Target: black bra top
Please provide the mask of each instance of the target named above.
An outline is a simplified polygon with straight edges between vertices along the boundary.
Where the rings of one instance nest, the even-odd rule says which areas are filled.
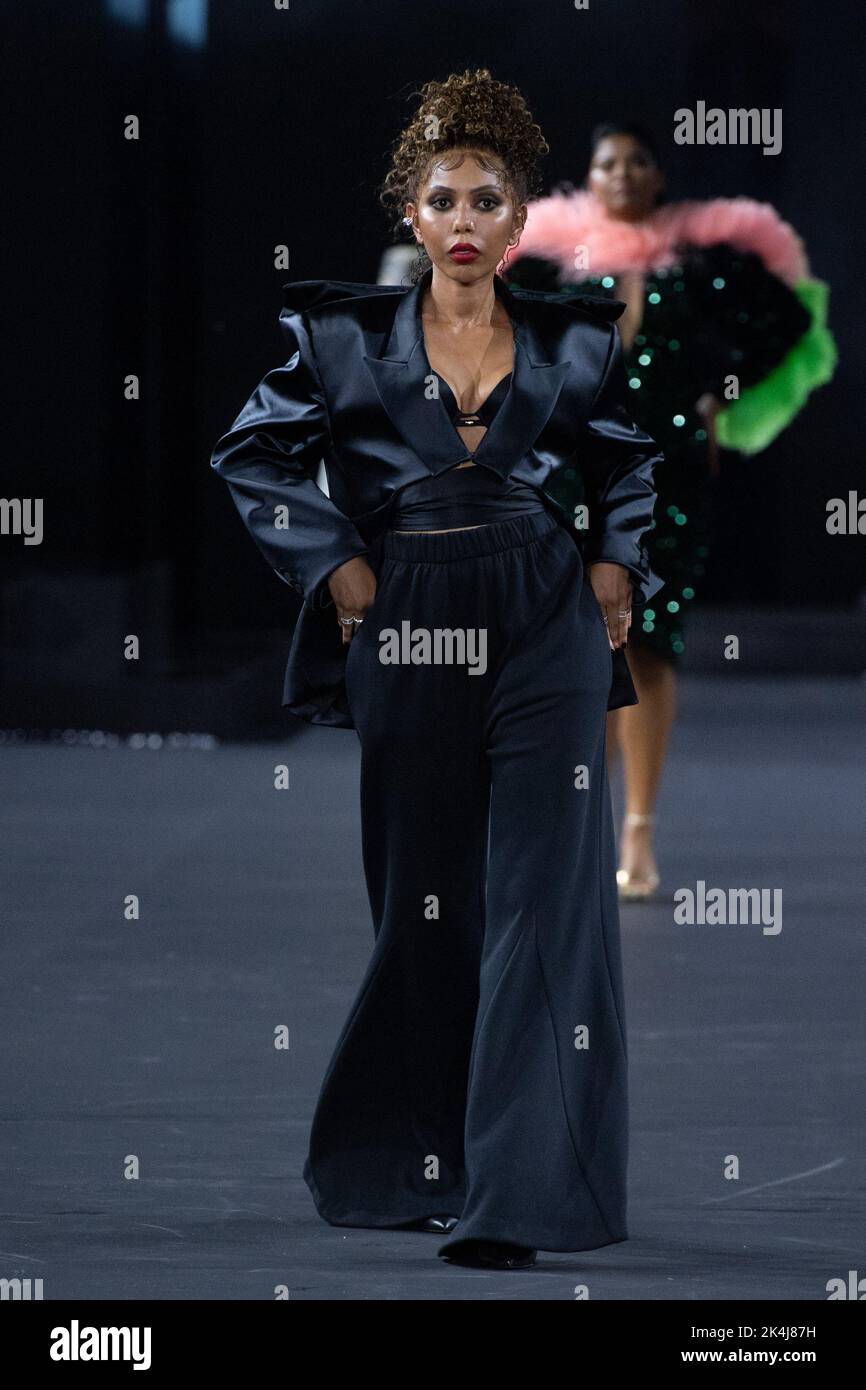
[[[489,523],[519,515],[531,514],[547,510],[538,490],[526,483],[504,479],[494,471],[482,465],[456,465],[439,473],[404,486],[395,495],[390,527],[397,530],[434,530]],[[454,425],[490,425],[509,390],[512,372],[498,382],[476,413],[461,412],[451,389],[442,377],[438,378],[442,389],[440,397]],[[467,448],[467,459],[472,456]]]
[[[454,423],[463,425],[472,424],[489,426],[507,393],[513,373],[509,373],[501,379],[489,394],[476,413],[461,412],[450,386],[442,377],[436,376],[441,388],[440,396]]]

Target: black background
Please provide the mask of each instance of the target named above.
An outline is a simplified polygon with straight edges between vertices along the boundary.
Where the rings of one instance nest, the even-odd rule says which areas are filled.
[[[862,485],[863,282],[861,270],[864,146],[862,49],[854,40],[858,7],[763,0],[593,1],[588,12],[548,0],[410,5],[393,0],[293,0],[288,12],[248,0],[172,4],[167,0],[81,0],[74,5],[44,1],[6,7],[7,219],[12,229],[3,307],[7,362],[2,496],[44,497],[46,532],[41,547],[2,536],[2,631],[7,658],[28,648],[41,675],[84,664],[104,682],[117,670],[116,652],[103,662],[106,633],[146,632],[148,659],[203,670],[221,637],[290,628],[296,605],[251,544],[223,483],[209,470],[209,452],[265,372],[285,359],[277,324],[284,280],[326,277],[375,280],[391,228],[376,198],[391,144],[415,107],[411,95],[425,80],[479,65],[521,88],[551,147],[544,184],[584,178],[590,128],[596,120],[633,115],[657,131],[673,198],[746,195],[771,202],[804,238],[814,275],[831,283],[830,321],[841,355],[836,375],[768,451],[748,459],[726,454],[717,499],[719,532],[704,598],[715,602],[826,606],[842,628],[863,587],[862,539],[826,536],[825,501]],[[783,150],[777,157],[743,146],[679,147],[672,142],[673,112],[700,100],[715,105],[783,108]],[[172,27],[198,10],[206,19],[204,42],[180,41]],[[123,400],[123,378],[132,371],[142,378],[142,401]],[[125,141],[122,123],[129,112],[141,118],[141,139]],[[290,271],[274,269],[274,246],[290,247]]]

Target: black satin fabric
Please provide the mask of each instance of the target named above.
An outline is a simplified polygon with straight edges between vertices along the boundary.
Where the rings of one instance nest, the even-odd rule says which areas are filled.
[[[343,682],[346,654],[327,584],[328,575],[348,559],[363,554],[376,571],[397,495],[405,486],[441,474],[470,456],[435,385],[423,340],[420,299],[431,278],[430,269],[413,288],[310,280],[286,285],[280,323],[290,356],[265,376],[211,454],[211,467],[225,480],[250,534],[280,578],[304,596],[286,670],[282,704],[310,723],[354,728]],[[644,536],[651,524],[654,498],[653,469],[662,459],[656,444],[629,416],[622,350],[615,324],[625,305],[573,292],[512,291],[496,276],[494,289],[512,319],[515,359],[508,390],[473,456],[502,479],[543,491],[545,483],[563,465],[581,470],[590,523],[582,534],[554,497],[555,513],[586,561],[607,560],[627,567],[644,602],[663,586],[650,567]],[[609,709],[638,702],[623,651],[615,652]],[[315,482],[321,460],[327,473],[328,495]]]
[[[539,492],[529,485],[502,479],[486,466],[474,464],[467,466],[456,466],[442,474],[411,484],[397,495],[389,524],[391,530],[408,531],[441,530],[456,527],[488,524],[515,516],[539,513],[547,510]]]
[[[488,524],[514,516],[536,514],[546,510],[539,490],[528,484],[503,478],[491,468],[473,462],[459,465],[406,486],[396,495],[389,519],[389,529],[404,531],[442,530],[457,527]],[[448,383],[439,376],[439,390],[453,423],[477,423],[488,429],[511,385],[512,372],[497,383],[476,412],[470,414],[462,413]]]

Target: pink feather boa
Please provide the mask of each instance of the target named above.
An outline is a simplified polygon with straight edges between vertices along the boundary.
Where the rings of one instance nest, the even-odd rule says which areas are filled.
[[[566,274],[573,273],[577,248],[583,248],[581,263],[593,275],[635,270],[648,271],[673,264],[679,244],[708,246],[725,242],[760,257],[766,269],[791,286],[809,276],[809,266],[803,242],[791,225],[784,221],[770,204],[744,197],[681,201],[661,205],[644,220],[636,224],[609,217],[600,200],[586,190],[558,192],[530,203],[527,221],[518,247],[511,253],[509,264],[529,253],[559,260]]]

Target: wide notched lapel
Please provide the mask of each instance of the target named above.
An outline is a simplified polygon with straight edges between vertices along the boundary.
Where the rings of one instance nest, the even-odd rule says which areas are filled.
[[[383,406],[408,446],[435,475],[471,456],[448,414],[444,402],[431,394],[434,375],[425,352],[420,308],[423,293],[433,273],[429,268],[420,281],[405,293],[398,303],[389,337],[381,358],[364,356]],[[552,362],[519,301],[497,277],[493,283],[511,318],[514,331],[514,359],[512,380],[504,399],[473,456],[477,463],[491,467],[505,479],[532,448],[550,416],[571,366],[571,361]]]

